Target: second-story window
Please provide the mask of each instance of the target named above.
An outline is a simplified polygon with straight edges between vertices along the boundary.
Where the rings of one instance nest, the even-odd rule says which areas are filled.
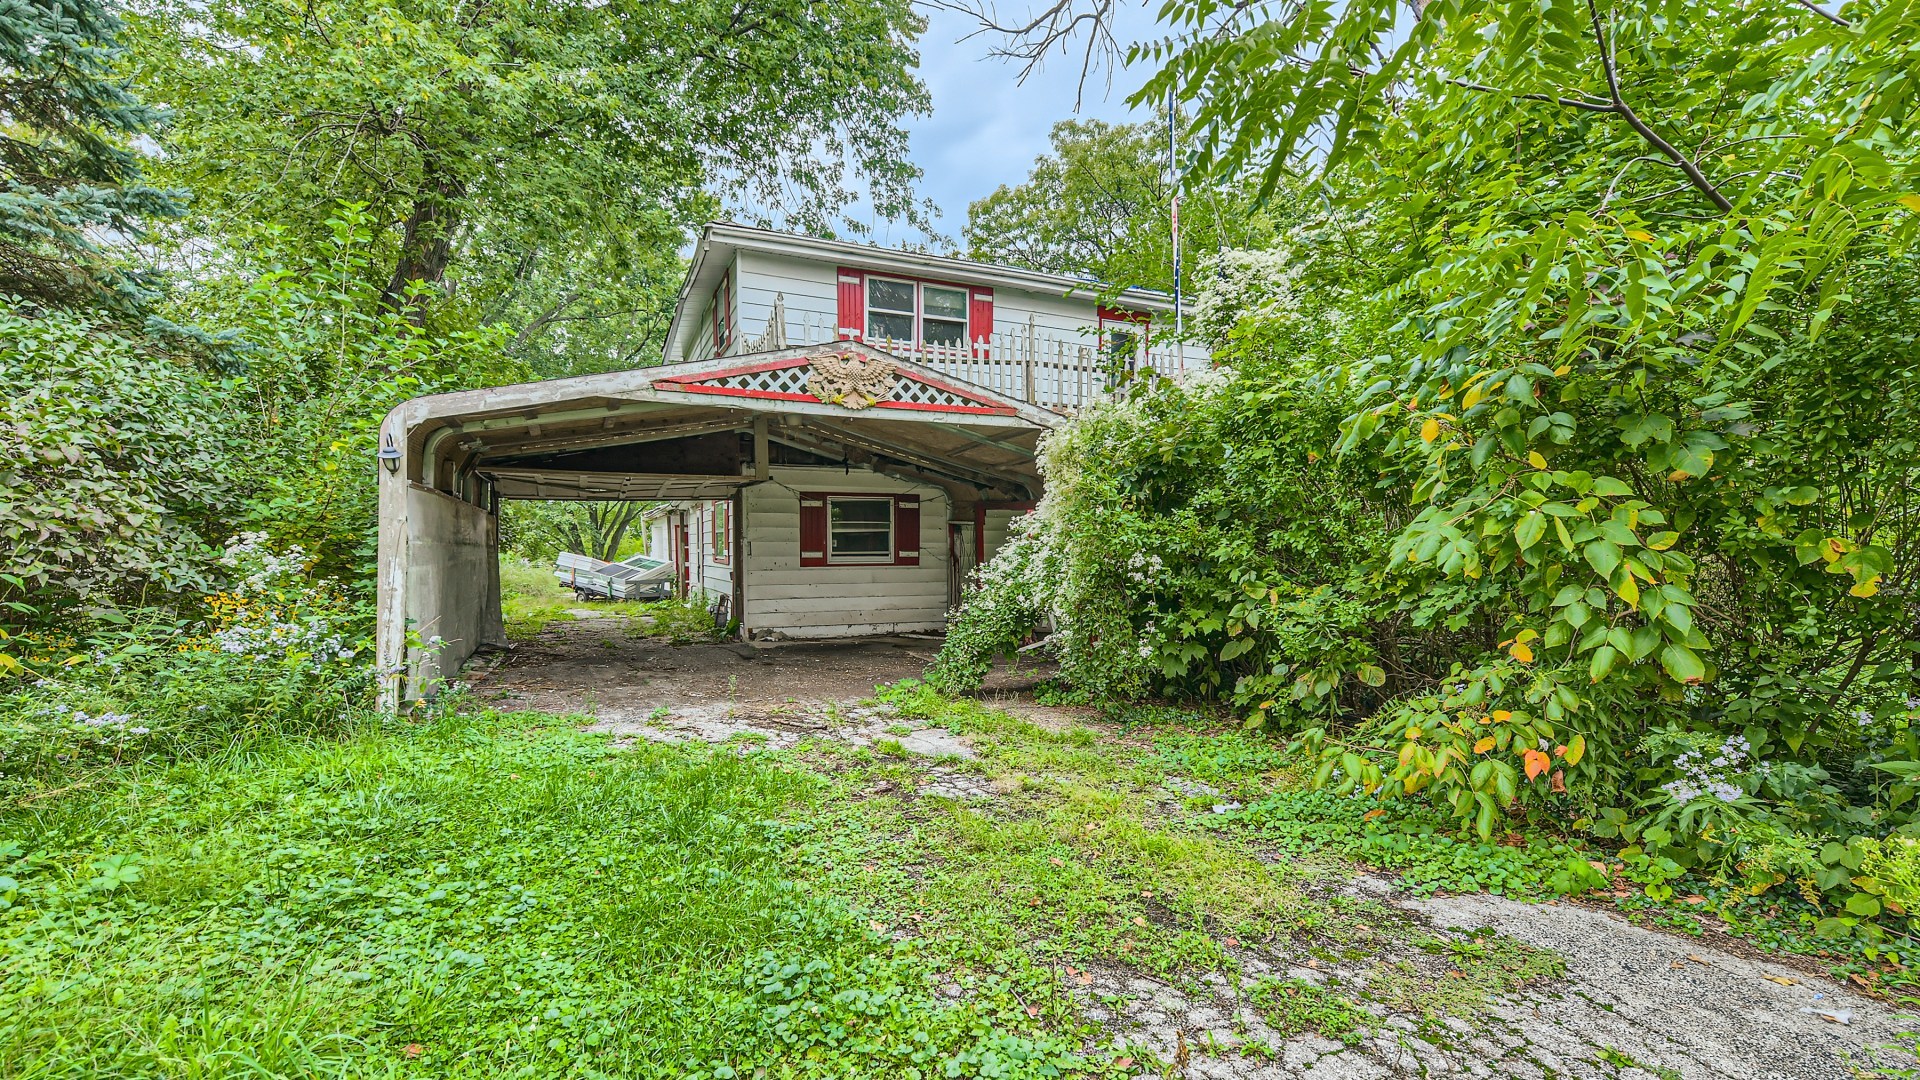
[[[957,349],[968,345],[968,291],[963,288],[869,276],[866,280],[866,339],[875,342],[894,341]]]
[[[961,349],[967,344],[967,290],[929,285],[921,287],[923,311],[921,339],[924,344]]]
[[[914,341],[917,309],[916,298],[917,289],[915,283],[870,277],[867,281],[867,321],[866,336],[869,341],[879,340]]]

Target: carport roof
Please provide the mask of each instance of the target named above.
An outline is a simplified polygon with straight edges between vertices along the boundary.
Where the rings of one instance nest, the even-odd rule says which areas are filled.
[[[817,460],[864,465],[948,485],[970,485],[984,498],[1032,499],[1040,493],[1035,453],[1040,435],[1059,421],[1058,415],[857,342],[847,341],[702,361],[429,396],[403,403],[388,417],[384,434],[414,482],[448,491],[460,490],[463,476],[484,476],[503,497],[542,499],[680,499],[722,497],[765,476],[761,448],[742,459],[714,453],[714,436],[752,432],[755,447],[785,446]]]

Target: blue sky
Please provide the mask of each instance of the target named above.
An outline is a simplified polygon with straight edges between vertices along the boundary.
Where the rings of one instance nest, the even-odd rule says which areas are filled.
[[[1114,72],[1110,91],[1103,74],[1089,78],[1079,114],[1074,109],[1080,58],[1055,55],[1020,86],[1016,64],[988,56],[991,43],[983,36],[960,40],[978,24],[955,12],[922,8],[930,24],[920,43],[921,73],[932,98],[933,114],[910,121],[911,155],[924,172],[920,188],[941,212],[935,227],[958,244],[968,203],[992,192],[998,186],[1024,180],[1035,158],[1048,150],[1048,133],[1056,121],[1077,117],[1119,121],[1151,120],[1151,110],[1130,110],[1123,100],[1145,80],[1144,70]],[[1122,0],[1118,38],[1123,42],[1154,35],[1150,12],[1142,5]],[[885,246],[920,242],[921,233],[896,222],[873,218],[871,240]],[[1025,11],[1030,0],[1002,0],[1000,17],[1009,20]]]

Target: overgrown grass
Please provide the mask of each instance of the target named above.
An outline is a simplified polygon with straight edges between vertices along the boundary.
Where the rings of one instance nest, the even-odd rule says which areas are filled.
[[[575,610],[590,610],[599,615],[622,620],[621,629],[631,637],[663,637],[677,644],[714,639],[715,633],[705,597],[651,601],[582,600],[552,572],[552,566],[510,556],[501,559],[502,611],[507,636],[514,641],[535,638],[552,623],[576,620]]]
[[[891,941],[846,903],[795,881],[790,861],[825,787],[805,773],[725,751],[644,746],[615,753],[602,739],[524,715],[362,731],[348,740],[259,740],[216,758],[125,776],[112,786],[0,817],[0,918],[0,1074],[20,1076],[730,1076],[784,1063],[790,1074],[924,1076],[955,1068],[1028,1076],[1067,1066],[1068,1043],[1025,1012],[1006,978],[970,975],[964,1004],[933,993],[934,966],[909,942]]]
[[[569,588],[554,577],[550,566],[535,564],[517,557],[503,557],[500,562],[502,613],[508,638],[515,640],[524,640],[536,636],[552,622],[574,619],[567,609],[583,606],[585,602],[578,599]]]

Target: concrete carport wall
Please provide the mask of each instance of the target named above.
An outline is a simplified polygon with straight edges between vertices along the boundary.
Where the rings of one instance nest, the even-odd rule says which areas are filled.
[[[1060,417],[856,342],[844,341],[705,361],[421,397],[394,408],[381,427],[377,650],[387,704],[433,692],[478,649],[506,644],[500,608],[498,512],[503,499],[576,500],[724,500],[755,484],[777,483],[771,472],[785,461],[865,470],[945,491],[952,522],[975,521],[989,505],[1027,504],[1041,495],[1035,455],[1040,436]],[[738,612],[747,574],[733,574]]]

